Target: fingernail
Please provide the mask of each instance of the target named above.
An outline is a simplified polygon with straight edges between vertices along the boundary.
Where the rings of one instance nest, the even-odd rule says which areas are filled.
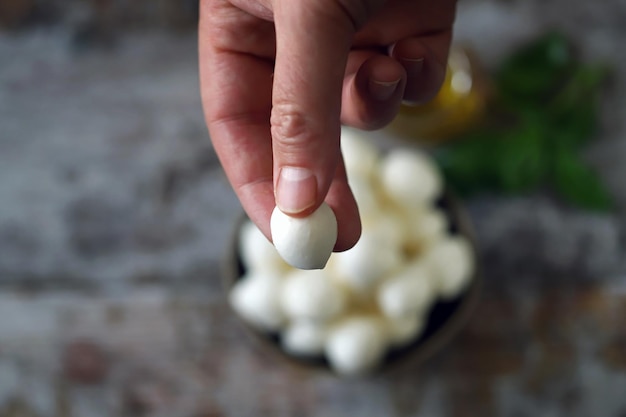
[[[369,81],[369,91],[372,96],[377,99],[381,101],[385,101],[389,99],[394,93],[400,81],[400,78],[394,81],[388,82],[379,81],[371,79]]]
[[[424,57],[418,58],[401,58],[400,60],[403,65],[404,66],[408,76],[413,76],[418,75],[421,71],[423,67],[424,63]]]
[[[315,177],[309,169],[294,167],[283,167],[280,171],[276,191],[276,203],[280,210],[287,214],[297,214],[307,209],[315,204],[317,191],[317,182]]]

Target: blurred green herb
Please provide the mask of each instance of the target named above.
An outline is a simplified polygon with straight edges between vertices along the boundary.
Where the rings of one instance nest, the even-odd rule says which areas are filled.
[[[493,111],[488,124],[439,150],[436,155],[449,182],[461,193],[466,195],[482,191],[493,191],[508,194],[527,192],[545,186],[570,203],[586,209],[605,210],[611,208],[611,199],[596,174],[582,161],[581,150],[594,135],[597,125],[597,111],[601,91],[608,74],[606,66],[582,63],[576,59],[572,46],[563,35],[551,33],[524,47],[505,60],[494,76],[496,97],[493,104]]]

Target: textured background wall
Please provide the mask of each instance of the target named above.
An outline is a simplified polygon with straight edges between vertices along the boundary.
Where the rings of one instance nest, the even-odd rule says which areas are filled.
[[[485,286],[478,310],[461,336],[428,364],[392,378],[381,377],[345,382],[328,376],[299,373],[261,355],[247,344],[223,302],[219,266],[239,207],[220,170],[205,129],[199,101],[193,2],[145,1],[44,2],[4,0],[0,8],[0,132],[0,416],[258,416],[534,416],[626,416],[626,329],[621,321],[626,313],[626,251],[623,234],[626,218],[626,134],[623,117],[626,105],[626,58],[622,55],[626,1],[461,1],[458,14],[457,41],[472,44],[487,65],[495,63],[514,46],[547,28],[559,28],[577,40],[586,59],[608,60],[616,71],[603,108],[601,134],[586,156],[606,182],[619,203],[615,213],[592,214],[568,208],[542,194],[511,199],[485,198],[466,201],[478,233],[485,270]]]

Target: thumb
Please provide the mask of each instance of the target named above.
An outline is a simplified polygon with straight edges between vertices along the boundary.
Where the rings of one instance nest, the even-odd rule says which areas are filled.
[[[319,0],[277,0],[273,7],[276,32],[276,57],[273,82],[271,127],[272,135],[274,184],[276,203],[283,212],[293,215],[306,215],[314,210],[324,201],[335,173],[340,156],[339,136],[340,130],[341,96],[345,68],[353,37],[359,25],[365,22],[369,13],[367,5],[375,1]]]

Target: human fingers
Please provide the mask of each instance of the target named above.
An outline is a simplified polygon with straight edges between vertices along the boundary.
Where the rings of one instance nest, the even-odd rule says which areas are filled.
[[[199,29],[199,61],[201,92],[204,111],[212,142],[227,176],[234,190],[251,220],[270,238],[269,221],[274,205],[271,140],[269,128],[269,120],[271,108],[272,64],[265,57],[254,55],[256,43],[248,45],[239,41],[242,30],[247,29],[247,33],[255,35],[244,39],[267,37],[273,42],[273,27],[270,22],[262,23],[224,1],[205,0],[201,3]],[[231,45],[237,45],[239,49],[233,49]],[[264,54],[274,53],[269,49]]]
[[[312,212],[324,201],[333,182],[341,156],[339,142],[342,87],[348,54],[350,50],[354,33],[364,23],[378,1],[359,0],[348,2],[313,0],[276,0],[273,5],[274,19],[276,30],[276,55],[274,77],[271,124],[274,163],[273,166],[276,204],[284,213],[295,216],[304,216]],[[353,198],[336,198],[337,205],[333,209],[340,223],[338,241],[356,242],[360,229],[356,204]],[[334,189],[350,195],[349,188],[338,185]]]
[[[381,128],[392,120],[397,112],[403,97],[406,81],[406,72],[403,66],[397,61],[374,50],[357,50],[350,53],[343,85],[341,116],[342,123],[359,129],[370,130]]]
[[[318,207],[325,198],[333,178],[340,155],[339,140],[342,85],[348,56],[357,20],[365,20],[366,16],[357,16],[359,11],[346,10],[335,1],[305,0],[296,2],[289,0],[277,0],[274,5],[277,46],[274,79],[272,116],[271,121],[274,152],[274,178],[276,190],[276,201],[281,210],[290,215],[306,215]]]
[[[390,54],[403,66],[407,74],[407,79],[403,98],[405,102],[412,104],[419,104],[429,101],[437,94],[445,78],[447,60],[451,39],[451,30],[445,30],[440,32],[425,35],[406,38],[397,42],[392,46]]]
[[[382,10],[370,19],[366,25],[355,35],[354,43],[355,47],[376,46],[380,48],[389,48],[391,56],[399,61],[404,67],[407,73],[407,81],[404,100],[408,102],[419,103],[427,101],[435,95],[444,79],[456,8],[456,0],[440,0],[435,2],[428,0],[388,0]]]
[[[358,210],[355,199],[348,183],[347,175],[343,161],[341,160],[336,169],[325,201],[333,210],[336,216],[338,225],[338,238],[333,251],[340,252],[349,249],[357,243],[361,233],[361,224]]]

